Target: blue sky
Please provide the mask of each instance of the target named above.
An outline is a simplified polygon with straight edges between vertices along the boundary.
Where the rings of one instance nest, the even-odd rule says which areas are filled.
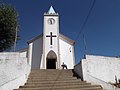
[[[74,40],[76,40],[76,37],[81,29],[81,27],[83,24],[88,13],[93,2],[93,0],[1,0],[4,2],[8,4],[9,2],[13,7],[17,8],[16,9],[19,13],[20,33],[21,39],[17,44],[17,49],[25,48],[27,47],[27,43],[26,42],[32,38],[42,33],[43,31],[43,13],[48,11],[50,6],[52,5],[54,7],[55,11],[59,13],[60,17],[60,32],[66,36]],[[75,46],[75,50],[76,64],[82,58],[84,53],[85,53],[83,39],[83,33],[84,33],[86,38],[87,48],[87,52],[90,54],[102,55],[109,56],[115,56],[120,55],[120,0],[96,0],[96,2],[91,14],[84,28],[84,30],[82,34],[79,36],[78,41],[77,40]]]

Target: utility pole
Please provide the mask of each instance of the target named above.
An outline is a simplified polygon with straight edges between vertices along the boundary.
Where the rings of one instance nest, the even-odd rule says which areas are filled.
[[[16,32],[15,37],[14,48],[14,53],[16,51],[16,47],[17,35],[17,29],[18,29],[16,25]]]

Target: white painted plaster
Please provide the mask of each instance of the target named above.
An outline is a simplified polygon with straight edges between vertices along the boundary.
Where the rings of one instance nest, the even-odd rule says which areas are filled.
[[[30,43],[28,49],[28,62],[31,67],[32,61],[32,57],[33,47],[33,43]]]
[[[85,72],[86,72],[92,76],[104,81],[110,83],[115,83],[115,77],[116,75],[119,80],[120,78],[120,71],[119,73],[120,67],[120,58],[112,57],[99,56],[91,55],[86,55],[86,59],[83,59],[82,62],[83,74],[83,76]]]
[[[16,60],[17,59],[18,60],[20,56],[20,53],[10,52],[11,53],[7,52],[3,52],[1,53],[0,54],[0,60],[10,60],[8,59]]]
[[[31,67],[32,69],[36,69],[40,68],[42,56],[43,50],[43,38],[42,37],[38,39],[37,39],[33,42],[31,43],[33,44],[32,47],[32,58]]]
[[[92,83],[94,85],[99,84],[97,85],[101,85],[105,90],[120,90],[120,88],[118,88],[114,86],[109,83],[104,81],[100,78],[96,78],[96,77],[89,74],[90,73],[86,71],[83,65],[83,62],[78,63],[76,66],[75,64],[74,71],[81,79],[83,79],[88,82]],[[82,61],[86,60],[87,59],[82,59]],[[85,64],[86,66],[87,68],[87,64]],[[98,66],[94,67],[95,68]],[[89,63],[88,61],[87,63]],[[91,59],[92,59],[92,58],[91,57]],[[97,59],[98,59],[98,58],[97,57]],[[102,67],[102,66],[101,65],[101,67]],[[88,68],[89,68],[89,67],[88,66]],[[99,70],[98,71],[99,73]]]
[[[59,39],[60,55],[60,64],[61,66],[63,62],[67,65],[68,69],[73,69],[74,67],[74,62],[75,62],[74,58],[74,54],[73,45],[70,44],[61,39]]]
[[[44,67],[46,70],[46,62],[47,64],[46,60],[47,56],[50,51],[54,51],[56,53],[57,59],[56,67],[59,68],[58,64],[59,66],[59,49],[58,51],[59,47],[58,48],[59,40],[59,16],[57,15],[58,16],[50,15],[46,15],[48,16],[44,15],[44,31],[43,38],[44,36],[43,45],[43,53]],[[49,36],[51,31],[53,35],[56,35],[56,37],[53,37],[52,40],[52,46],[50,43],[50,37],[46,37],[48,34]],[[51,17],[52,18],[55,20],[55,23],[51,25],[48,23],[48,21]]]
[[[8,52],[3,52],[5,53],[0,53],[0,90],[12,90],[16,88],[19,88],[19,86],[24,84],[26,81],[30,71],[30,67],[27,62],[27,58],[21,57],[20,58],[20,53],[15,52],[17,53],[11,52],[12,53]]]
[[[92,83],[93,85],[97,85],[95,84],[101,85],[103,89],[108,90],[120,90],[120,88],[118,88],[113,85],[111,85],[111,84],[104,81],[100,79],[96,78],[92,76],[87,73],[84,73],[84,80],[86,80],[88,82]]]
[[[25,52],[20,52],[20,57],[27,57],[27,51],[23,51]]]
[[[99,56],[93,55],[86,55],[86,59],[82,59],[81,63],[79,63],[79,64],[75,66],[74,70],[82,79],[83,77],[83,80],[90,82],[93,84],[99,84],[103,86],[106,90],[120,90],[120,89],[117,88],[111,85],[110,83],[114,83],[116,82],[115,80],[115,76],[117,76],[117,79],[120,79],[120,71],[119,73],[120,67],[120,58],[114,57]]]
[[[44,69],[44,65],[42,64],[44,64],[43,57],[43,53],[42,55],[41,62],[40,69]]]
[[[88,82],[94,85],[101,85],[103,89],[104,88],[106,90],[120,90],[120,89],[114,86],[109,83],[95,77],[90,75],[90,74],[87,73],[89,72],[83,72],[84,68],[82,66],[82,62],[78,63],[76,66],[75,64],[74,71],[76,73],[83,81],[83,79]],[[84,58],[84,60],[85,60],[85,59]]]

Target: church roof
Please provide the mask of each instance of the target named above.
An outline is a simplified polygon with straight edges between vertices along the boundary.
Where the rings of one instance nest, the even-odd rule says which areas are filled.
[[[48,14],[55,14],[56,13],[53,7],[51,6],[48,12]]]
[[[59,34],[59,37],[63,40],[68,42],[69,43],[74,45],[75,43],[75,41],[62,34]]]
[[[35,37],[27,41],[28,44],[31,43],[40,38],[43,37],[43,34],[40,35]]]
[[[62,34],[59,34],[59,38],[69,43],[74,45],[75,43],[75,41],[67,37]],[[28,41],[27,42],[28,44],[33,42],[38,39],[43,37],[43,34],[40,35],[35,37]]]

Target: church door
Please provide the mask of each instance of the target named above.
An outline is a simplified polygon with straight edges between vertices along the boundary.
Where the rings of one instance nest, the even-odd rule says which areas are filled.
[[[51,50],[47,55],[46,62],[46,69],[56,69],[57,57],[55,52]]]
[[[47,59],[47,69],[56,69],[56,59]]]

